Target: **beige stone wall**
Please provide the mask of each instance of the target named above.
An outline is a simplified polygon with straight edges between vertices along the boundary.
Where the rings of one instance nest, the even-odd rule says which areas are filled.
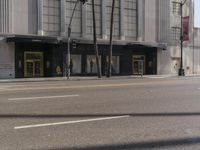
[[[5,40],[3,39],[5,38],[0,37],[0,79],[5,78],[15,78],[15,62],[14,62],[15,60],[14,45],[13,43],[7,44]]]

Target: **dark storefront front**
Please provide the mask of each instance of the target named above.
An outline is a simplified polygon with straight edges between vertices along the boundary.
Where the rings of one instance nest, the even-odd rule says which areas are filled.
[[[157,47],[147,45],[135,44],[129,44],[131,45],[125,44],[114,44],[113,47],[112,69],[112,74],[115,75],[137,75],[141,73],[138,70],[140,64],[139,62],[143,61],[143,69],[144,69],[143,73],[146,74],[157,74]],[[97,73],[97,69],[95,55],[94,51],[94,47],[92,43],[88,44],[84,44],[80,42],[81,43],[77,43],[76,48],[72,48],[71,51],[71,63],[73,67],[73,68],[70,69],[72,75],[85,75],[83,76],[96,75]],[[104,76],[107,71],[108,54],[109,46],[108,44],[99,44],[98,47],[99,51],[99,55],[101,63],[102,75],[103,73]],[[77,67],[77,66],[81,66],[82,67]]]
[[[15,67],[16,77],[19,78],[24,77],[28,78],[41,77],[49,77],[53,76],[53,60],[54,62],[53,55],[54,45],[39,44],[27,43],[16,43],[15,46]]]
[[[60,54],[58,46],[58,42],[57,38],[46,37],[28,36],[12,36],[14,37],[9,37],[7,38],[7,42],[14,42],[15,44],[15,77],[18,78],[26,78],[47,77],[53,77],[55,73],[54,68],[54,64],[58,64],[56,63],[58,57],[60,60],[60,56],[57,56],[55,52],[56,51]]]
[[[136,75],[140,74],[139,67],[140,69],[140,64],[142,61],[143,67],[143,74],[150,75],[157,74],[157,47],[148,46],[141,44],[132,44],[126,46],[127,51],[127,55],[123,55],[124,60],[123,58],[122,63],[124,63],[124,65],[122,73],[127,74],[127,73],[131,75],[131,74]],[[128,66],[130,67],[125,67]]]
[[[31,37],[11,37],[7,38],[8,42],[15,42],[15,70],[16,78],[24,78],[45,77],[63,77],[63,55],[67,48],[67,44],[59,41],[55,38]],[[140,74],[139,69],[142,61],[143,67],[143,74],[157,74],[157,47],[153,46],[149,46],[141,44],[114,44],[113,49],[112,67],[112,71],[113,75],[136,75]],[[92,43],[77,42],[75,47],[72,46],[71,51],[70,69],[72,76],[92,76],[97,74],[97,69],[95,56],[93,47],[94,48]],[[108,53],[109,45],[105,44],[99,44],[99,52],[101,64],[102,73],[104,76],[107,70]]]

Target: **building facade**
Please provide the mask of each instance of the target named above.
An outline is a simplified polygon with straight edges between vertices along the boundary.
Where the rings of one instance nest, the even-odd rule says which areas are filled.
[[[63,66],[67,50],[67,30],[76,0],[0,0],[0,78],[7,78],[52,77],[63,76]],[[141,70],[146,74],[178,74],[180,59],[180,39],[178,38],[180,34],[180,14],[174,11],[180,7],[174,5],[173,0],[116,0],[114,16],[113,50],[112,65],[112,71],[113,75],[135,75],[140,74]],[[81,75],[88,76],[97,74],[97,68],[93,43],[93,31],[92,8],[91,0],[84,5],[78,3],[73,19],[71,29],[72,29],[71,40],[71,56],[70,65],[71,75]],[[111,12],[111,6],[112,0],[95,0],[96,26],[100,61],[102,74],[105,75],[107,68],[107,63],[109,51],[110,20]],[[190,16],[190,40],[184,43],[183,58],[184,66],[186,74],[196,73],[200,73],[200,48],[199,41],[200,29],[193,29],[193,1],[188,0],[184,7],[184,15]]]
[[[158,42],[163,42],[167,43],[167,50],[165,51],[158,51],[158,63],[159,61],[158,70],[158,74],[177,74],[178,71],[180,67],[181,55],[180,35],[181,31],[181,9],[179,4],[177,3],[184,2],[183,0],[170,0],[168,1],[160,0],[159,7],[160,11],[159,12],[159,21],[161,26],[159,27],[158,36]],[[185,74],[199,74],[200,72],[199,63],[200,65],[200,28],[195,28],[194,25],[194,0],[186,0],[186,2],[183,6],[183,17],[189,17],[189,40],[183,42],[183,67],[185,71]]]

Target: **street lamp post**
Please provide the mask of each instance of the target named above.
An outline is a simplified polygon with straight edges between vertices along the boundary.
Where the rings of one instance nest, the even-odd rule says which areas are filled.
[[[185,76],[185,72],[183,66],[183,6],[186,2],[187,0],[182,1],[184,2],[179,3],[180,5],[180,7],[181,11],[180,9],[181,15],[181,32],[180,35],[181,33],[180,39],[181,37],[181,59],[180,66],[178,74],[180,76]]]
[[[84,5],[86,1],[87,3],[87,0],[77,0],[75,3],[75,5],[73,9],[72,13],[68,27],[68,36],[67,51],[67,61],[65,61],[66,59],[66,57],[64,57],[64,77],[66,77],[66,74],[68,79],[70,78],[70,48],[71,34],[71,26],[73,18],[75,11],[76,8],[79,1],[83,3]]]

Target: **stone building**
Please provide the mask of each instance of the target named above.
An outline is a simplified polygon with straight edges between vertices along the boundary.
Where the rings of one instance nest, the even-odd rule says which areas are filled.
[[[67,47],[67,30],[70,19],[76,0],[0,0],[0,78],[49,77],[63,76],[63,66],[66,55]],[[144,74],[178,74],[180,62],[180,10],[179,5],[176,5],[172,2],[180,0],[116,0],[114,16],[113,52],[112,65],[112,71],[113,75],[136,75],[140,73],[142,67]],[[72,22],[72,32],[71,37],[72,41],[71,48],[71,58],[70,63],[71,75],[96,75],[97,69],[93,43],[93,33],[92,10],[91,0],[84,5],[78,3]],[[111,7],[112,0],[95,0],[95,4],[98,45],[103,76],[107,69],[107,65],[109,46],[110,23]],[[196,73],[200,73],[200,47],[199,40],[200,30],[193,27],[193,0],[188,0],[184,6],[184,16],[190,16],[190,41],[184,42],[183,57],[183,64],[186,74]]]

